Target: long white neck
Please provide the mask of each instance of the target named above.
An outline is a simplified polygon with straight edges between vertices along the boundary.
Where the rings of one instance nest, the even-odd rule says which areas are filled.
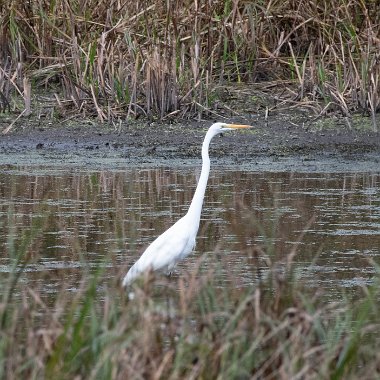
[[[210,170],[210,162],[208,150],[211,139],[216,135],[209,130],[205,137],[202,147],[202,168],[200,178],[190,206],[187,215],[191,216],[193,221],[199,221],[196,225],[196,229],[198,229],[202,208],[203,202],[204,197],[208,179]]]

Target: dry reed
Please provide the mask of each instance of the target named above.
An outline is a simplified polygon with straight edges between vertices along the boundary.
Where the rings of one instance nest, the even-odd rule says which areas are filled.
[[[146,115],[151,118],[188,117],[212,114],[217,94],[214,90],[219,85],[244,82],[249,83],[276,81],[281,90],[286,89],[282,100],[301,104],[312,102],[312,108],[319,114],[337,111],[348,117],[357,110],[371,115],[374,128],[380,105],[380,55],[379,15],[377,1],[296,1],[292,0],[255,2],[237,1],[208,1],[204,2],[181,0],[166,2],[84,1],[80,2],[34,0],[27,2],[3,2],[0,6],[1,33],[0,76],[0,109],[29,110],[31,94],[28,87],[31,82],[34,96],[42,91],[54,93],[56,115],[71,112],[96,116],[102,121],[128,116]],[[21,96],[24,107],[18,100]]]
[[[127,378],[172,379],[182,378],[227,379],[312,379],[323,378],[346,379],[379,375],[379,357],[373,348],[376,343],[379,287],[376,285],[365,291],[361,300],[347,300],[324,304],[320,293],[314,293],[295,281],[291,260],[288,256],[285,262],[272,260],[266,276],[250,287],[240,288],[236,284],[220,287],[220,272],[224,266],[212,265],[207,272],[200,274],[200,260],[193,272],[183,275],[176,280],[152,279],[148,275],[142,283],[133,287],[134,297],[129,299],[116,281],[103,279],[101,267],[91,274],[85,270],[74,294],[62,288],[55,296],[53,302],[46,303],[42,289],[33,289],[20,283],[21,274],[10,280],[13,290],[21,293],[21,300],[11,302],[6,298],[2,299],[0,314],[2,318],[0,362],[0,372],[3,379],[24,378],[50,378],[123,379]],[[257,253],[265,254],[265,249],[257,247]]]

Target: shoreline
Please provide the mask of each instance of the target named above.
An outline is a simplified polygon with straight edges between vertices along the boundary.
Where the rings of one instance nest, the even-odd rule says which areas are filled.
[[[212,121],[192,122],[171,124],[135,122],[122,124],[116,129],[107,125],[97,124],[89,126],[85,119],[58,126],[52,126],[51,120],[44,125],[37,121],[27,122],[0,138],[0,162],[4,164],[57,165],[88,168],[100,166],[115,169],[131,166],[198,166],[201,162],[201,145],[205,134]],[[253,130],[227,133],[221,138],[214,139],[210,147],[212,165],[253,170],[276,171],[298,170],[327,171],[341,171],[354,171],[356,166],[359,171],[380,171],[380,134],[367,129],[355,129],[340,125],[319,130],[303,124],[297,125],[285,118],[275,117],[268,123],[258,118],[237,118],[229,121],[248,123],[254,126]]]

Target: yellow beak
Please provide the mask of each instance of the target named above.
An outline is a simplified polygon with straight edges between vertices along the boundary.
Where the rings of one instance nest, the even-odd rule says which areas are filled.
[[[248,125],[232,124],[227,124],[227,128],[238,129],[242,129],[253,128],[253,127]]]

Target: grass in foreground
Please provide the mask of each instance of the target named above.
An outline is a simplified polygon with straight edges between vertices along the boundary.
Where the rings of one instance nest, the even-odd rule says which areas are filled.
[[[32,289],[27,282],[22,282],[16,267],[5,282],[18,297],[3,296],[0,306],[0,315],[2,323],[0,345],[0,377],[6,379],[26,378],[31,379],[186,379],[191,378],[214,379],[336,379],[377,378],[380,374],[379,337],[380,284],[377,280],[371,287],[361,289],[359,297],[328,303],[324,302],[322,293],[303,285],[294,275],[291,253],[284,261],[269,259],[265,276],[252,273],[252,286],[241,287],[237,278],[227,282],[222,273],[228,273],[228,265],[223,258],[219,264],[211,264],[205,274],[196,269],[173,280],[147,278],[133,286],[134,298],[130,298],[120,287],[120,274],[113,273],[114,280],[106,279],[102,269],[84,272],[75,292],[58,291],[47,305],[43,290]],[[254,256],[266,254],[263,250],[256,248],[250,253]],[[26,235],[25,242],[29,241],[32,235]],[[197,267],[202,268],[200,260]]]

